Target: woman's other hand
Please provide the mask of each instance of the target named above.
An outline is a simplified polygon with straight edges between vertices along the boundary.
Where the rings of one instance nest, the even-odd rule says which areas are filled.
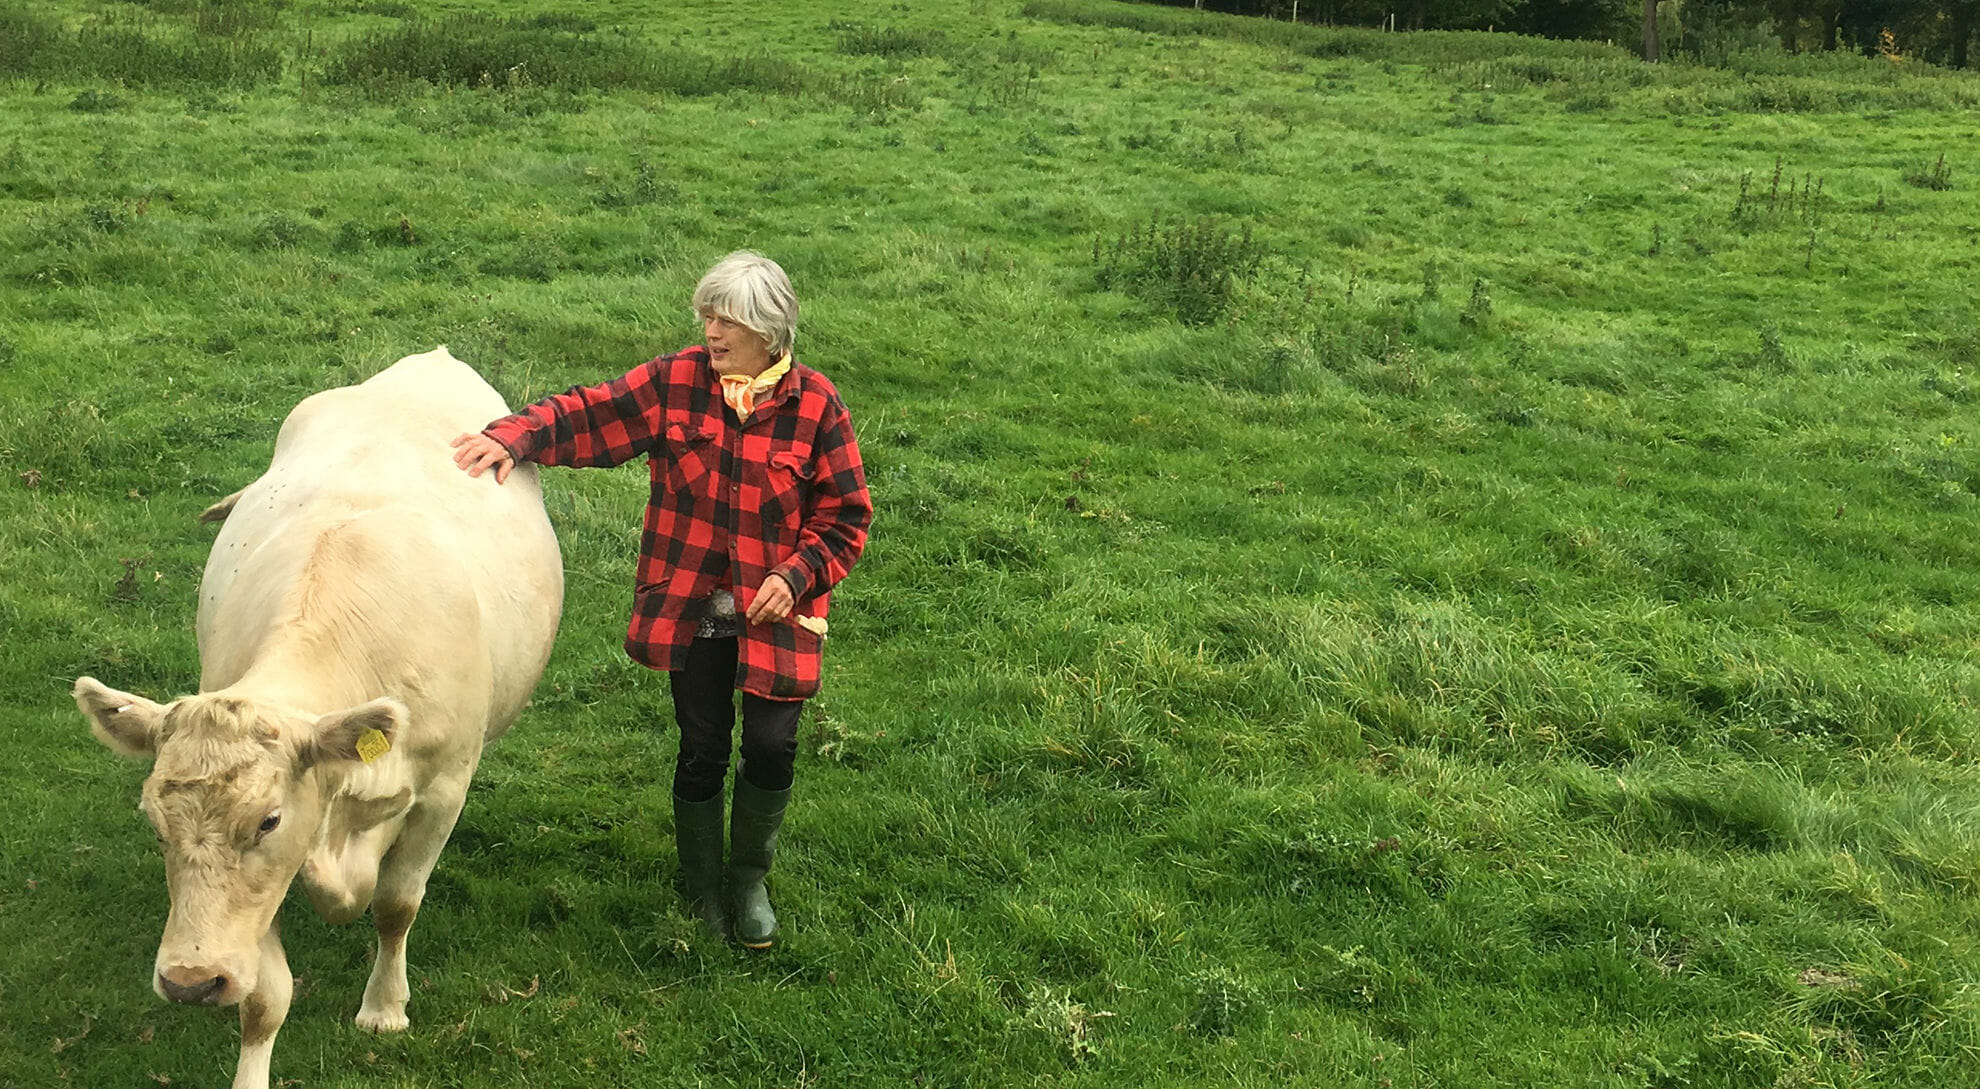
[[[473,477],[479,477],[483,471],[492,467],[495,471],[495,479],[498,485],[504,483],[515,465],[514,459],[502,445],[484,434],[462,433],[451,441],[456,465]],[[782,580],[778,577],[777,582],[782,586]]]
[[[766,578],[749,605],[746,615],[749,622],[755,624],[779,621],[787,617],[791,612],[795,603],[791,587],[782,576],[773,573]]]

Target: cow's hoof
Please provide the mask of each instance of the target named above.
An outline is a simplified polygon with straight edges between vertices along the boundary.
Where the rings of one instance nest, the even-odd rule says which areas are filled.
[[[405,1031],[409,1026],[409,1018],[402,1012],[363,1010],[356,1016],[356,1024],[361,1028],[374,1033],[395,1033]]]

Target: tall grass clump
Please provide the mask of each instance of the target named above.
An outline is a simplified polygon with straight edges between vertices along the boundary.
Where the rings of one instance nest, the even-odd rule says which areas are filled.
[[[930,28],[887,27],[870,27],[859,24],[832,24],[839,29],[838,48],[840,52],[853,56],[912,57],[935,55],[943,52],[947,44],[946,37],[941,30]]]
[[[32,78],[52,74],[60,68],[50,63],[65,44],[64,35],[56,22],[10,2],[0,6],[0,75]]]
[[[1906,183],[1917,188],[1940,191],[1952,189],[1951,170],[1947,164],[1945,154],[1940,154],[1936,161],[1922,169],[1909,171],[1903,176]]]
[[[1096,282],[1104,289],[1120,289],[1171,311],[1186,325],[1207,325],[1225,316],[1237,282],[1257,269],[1265,253],[1254,240],[1249,225],[1235,232],[1215,217],[1182,218],[1166,223],[1157,215],[1144,224],[1136,223],[1109,244],[1096,237],[1093,243]]]
[[[912,107],[920,101],[920,89],[885,77],[823,71],[788,57],[760,51],[714,55],[676,47],[660,49],[621,29],[600,31],[586,18],[461,15],[438,19],[410,18],[398,27],[358,35],[330,48],[320,75],[326,84],[360,86],[379,94],[414,84],[526,93],[547,90],[573,95],[634,91],[696,97],[735,93],[811,99],[850,106],[865,113]]]
[[[694,96],[740,91],[785,95],[801,94],[818,81],[803,65],[761,55],[714,57],[676,49],[660,50],[624,34],[601,36],[590,31],[591,23],[480,15],[456,15],[441,19],[412,19],[397,27],[365,34],[332,49],[321,74],[325,83],[385,87],[417,80],[437,86],[492,87],[540,86],[575,93],[622,89]]]
[[[224,17],[201,8],[185,20],[153,16],[97,17],[71,31],[16,4],[0,8],[0,76],[45,80],[103,80],[134,88],[201,87],[243,89],[280,81],[287,43],[264,31],[270,24],[260,18]]]
[[[1952,971],[1930,950],[1915,950],[1910,956],[1884,949],[1875,955],[1811,975],[1789,1006],[1794,1014],[1820,1030],[1849,1033],[1877,1045],[1890,1045],[1907,1036],[1930,1033],[1975,1016],[1975,985]]]
[[[182,15],[189,19],[195,30],[201,34],[229,36],[276,28],[282,24],[286,3],[282,0],[152,0],[147,5],[152,11]]]

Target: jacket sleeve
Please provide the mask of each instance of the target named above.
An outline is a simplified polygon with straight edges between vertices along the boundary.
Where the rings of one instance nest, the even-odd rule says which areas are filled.
[[[863,550],[873,513],[861,458],[848,411],[835,394],[821,423],[813,450],[810,498],[793,555],[771,571],[787,580],[799,601],[829,589],[846,576]]]
[[[601,385],[573,387],[563,393],[548,397],[487,425],[482,432],[501,444],[518,461],[532,461],[545,465],[577,467],[611,467],[650,451],[658,431],[667,387],[665,369],[672,357],[661,357]]]

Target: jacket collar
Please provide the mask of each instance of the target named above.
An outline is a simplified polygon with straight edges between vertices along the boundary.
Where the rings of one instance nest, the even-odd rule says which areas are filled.
[[[796,359],[794,351],[790,354],[791,366],[774,388],[764,394],[757,402],[751,418],[755,419],[764,409],[779,405],[797,395],[802,384],[801,372],[805,370],[804,364]],[[705,345],[697,345],[685,350],[684,354],[691,354],[696,360],[705,377],[703,384],[714,396],[718,404],[722,402],[719,376],[713,371],[710,353]]]

